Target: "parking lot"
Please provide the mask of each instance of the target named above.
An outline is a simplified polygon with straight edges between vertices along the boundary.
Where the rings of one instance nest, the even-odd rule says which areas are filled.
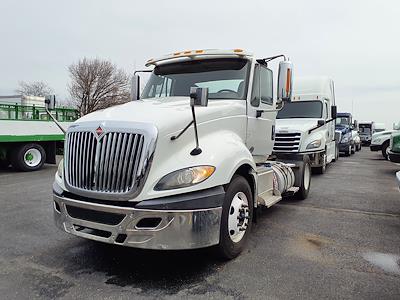
[[[48,165],[40,171],[29,173],[18,173],[8,170],[0,170],[0,299],[105,298],[109,299],[172,298],[206,298],[259,299],[329,298],[400,299],[400,194],[396,185],[395,174],[400,166],[383,160],[380,154],[370,152],[368,148],[350,157],[344,157],[328,168],[326,174],[313,176],[311,191],[308,199],[303,201],[285,200],[273,207],[262,211],[251,235],[247,250],[235,260],[223,263],[214,258],[210,249],[191,251],[163,252],[138,250],[103,244],[70,236],[56,229],[53,224],[51,186],[56,167]]]

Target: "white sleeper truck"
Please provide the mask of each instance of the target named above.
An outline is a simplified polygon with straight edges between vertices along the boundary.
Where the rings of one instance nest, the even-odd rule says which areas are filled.
[[[339,154],[339,150],[335,138],[335,124],[336,112],[334,88],[334,84],[332,80],[328,78],[296,78],[294,85],[293,101],[289,103],[285,103],[282,109],[278,112],[276,124],[275,144],[273,150],[278,159],[294,163],[306,161],[310,161],[314,172],[321,174],[325,172],[326,165],[337,159]]]
[[[189,249],[216,246],[222,256],[229,259],[235,257],[242,251],[259,207],[269,207],[281,200],[283,196],[296,194],[301,200],[307,196],[310,185],[310,166],[307,162],[292,169],[290,165],[268,159],[273,149],[276,108],[291,99],[292,64],[284,58],[279,65],[277,98],[273,94],[273,73],[268,67],[268,61],[284,56],[258,59],[240,49],[230,50],[199,50],[179,52],[146,62],[152,74],[140,96],[140,76],[134,75],[132,87],[132,102],[86,115],[71,125],[66,134],[64,161],[60,163],[53,187],[55,224],[62,230],[77,236],[113,244],[148,249]]]

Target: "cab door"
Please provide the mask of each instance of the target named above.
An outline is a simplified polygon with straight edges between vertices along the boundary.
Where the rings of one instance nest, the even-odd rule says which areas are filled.
[[[273,88],[273,74],[271,70],[264,66],[256,63],[254,68],[253,75],[251,96],[247,103],[247,114],[248,118],[247,131],[247,137],[246,144],[253,156],[269,156],[272,152],[274,141],[274,131],[276,111],[274,111]]]

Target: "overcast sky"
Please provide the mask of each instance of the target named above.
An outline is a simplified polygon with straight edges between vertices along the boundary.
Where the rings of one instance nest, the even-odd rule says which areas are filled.
[[[261,57],[284,53],[289,56],[295,65],[295,76],[329,76],[335,80],[338,111],[352,111],[358,120],[373,120],[386,123],[387,128],[391,128],[393,122],[400,120],[400,1],[344,1],[340,0],[322,1],[219,1],[215,0],[187,1],[159,0],[133,1],[33,0],[0,0],[0,95],[12,93],[20,80],[29,81],[41,80],[47,82],[56,92],[60,98],[68,98],[67,85],[69,81],[67,66],[83,57],[96,57],[109,59],[127,71],[143,68],[145,60],[179,50],[192,49],[218,48],[222,49],[243,48]]]

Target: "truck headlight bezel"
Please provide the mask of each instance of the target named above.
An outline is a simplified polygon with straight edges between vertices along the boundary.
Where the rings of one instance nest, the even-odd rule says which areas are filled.
[[[306,149],[313,149],[318,148],[320,147],[322,142],[321,139],[316,139],[318,140],[315,140],[311,142],[307,145]]]
[[[195,166],[177,170],[168,174],[161,178],[155,186],[154,190],[158,191],[176,189],[188,187],[198,184],[204,181],[214,174],[216,167],[208,165],[204,165],[202,166]]]
[[[62,158],[58,165],[57,172],[58,173],[56,173],[59,178],[63,179],[64,167],[64,162],[63,164],[64,160]]]

